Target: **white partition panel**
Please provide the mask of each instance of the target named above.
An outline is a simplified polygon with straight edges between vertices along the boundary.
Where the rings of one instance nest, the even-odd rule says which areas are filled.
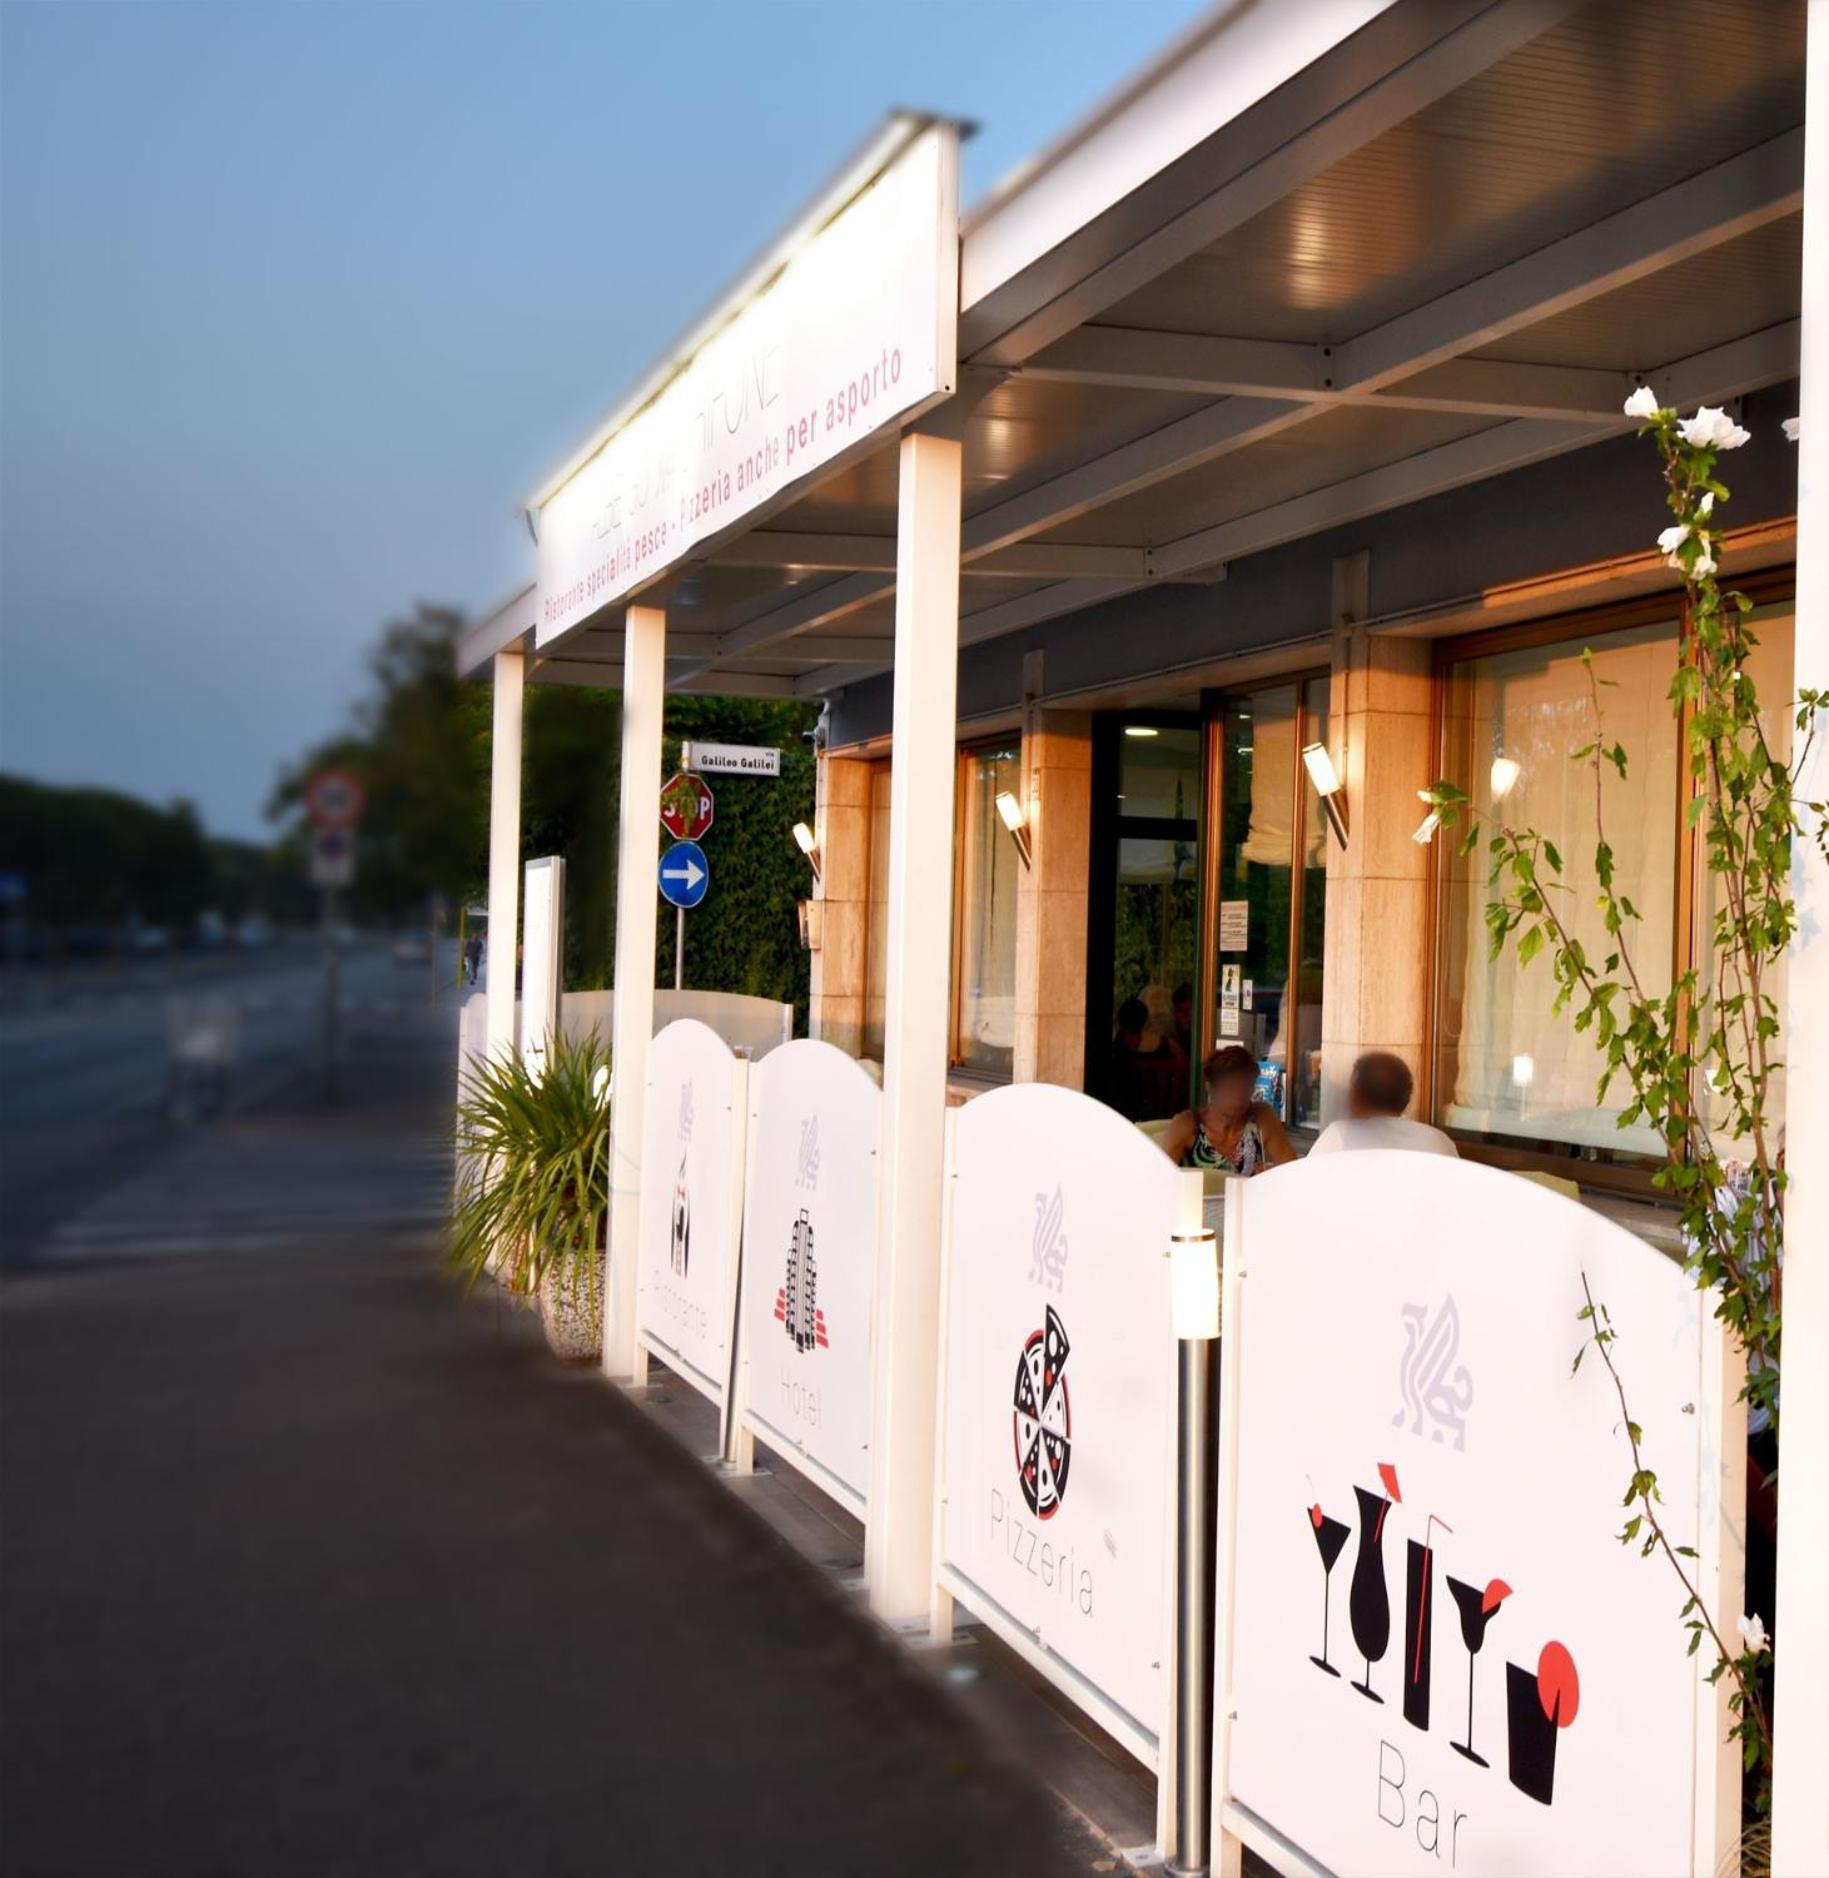
[[[1585,1339],[1583,1275],[1618,1336],[1612,1350],[1662,1494],[1661,1514],[1732,1647],[1738,1648],[1745,1429],[1737,1369],[1704,1300],[1675,1263],[1576,1202],[1491,1168],[1425,1154],[1361,1153],[1317,1158],[1228,1188],[1215,1793],[1220,1825],[1284,1866],[1347,1873],[1714,1873],[1740,1824],[1735,1756],[1725,1751],[1725,1689],[1708,1686],[1709,1648],[1691,1658],[1671,1565],[1619,1542],[1632,1459],[1614,1381]]]
[[[938,1583],[1046,1674],[1146,1765],[1158,1766],[1168,1728],[1176,1353],[1171,1314],[1168,1250],[1171,1234],[1199,1227],[1202,1184],[1104,1104],[1055,1086],[1031,1083],[991,1092],[953,1116],[943,1325],[940,1496],[936,1541]]]
[[[707,1026],[686,1019],[669,1025],[654,1038],[650,1049],[639,1233],[636,1325],[638,1341],[727,1412],[732,1363],[747,1102],[747,1065]]]
[[[861,1518],[868,1484],[871,1316],[878,1234],[878,1159],[882,1096],[876,1081],[853,1059],[824,1041],[788,1042],[751,1071],[741,1313],[744,1422],[750,1430]]]

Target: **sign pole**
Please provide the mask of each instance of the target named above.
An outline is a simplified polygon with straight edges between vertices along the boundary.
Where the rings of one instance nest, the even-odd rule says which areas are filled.
[[[676,992],[683,989],[684,963],[685,907],[680,906],[676,908],[675,959],[675,969],[674,988]]]
[[[322,890],[321,913],[323,948],[323,991],[322,1036],[323,1062],[322,1095],[326,1106],[334,1106],[339,1098],[338,1065],[338,983],[337,890],[326,885]]]
[[[1172,1290],[1178,1353],[1177,1521],[1174,1718],[1175,1781],[1172,1846],[1164,1847],[1166,1870],[1176,1878],[1203,1878],[1209,1868],[1209,1786],[1212,1716],[1212,1639],[1214,1539],[1212,1377],[1219,1327],[1219,1270],[1217,1241],[1211,1227],[1172,1236],[1170,1249]]]

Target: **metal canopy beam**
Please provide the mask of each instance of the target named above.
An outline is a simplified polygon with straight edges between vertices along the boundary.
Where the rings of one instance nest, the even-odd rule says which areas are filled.
[[[1518,419],[1317,489],[1162,546],[1151,553],[1156,578],[1175,580],[1211,578],[1226,562],[1516,469],[1632,427],[1619,409],[1602,425],[1584,421]],[[1647,376],[1661,403],[1679,407],[1731,397],[1793,378],[1799,371],[1800,322],[1789,321],[1659,368]],[[1141,583],[1114,581],[1064,582],[963,617],[960,642],[974,644],[1115,596]],[[849,670],[844,679],[817,673],[800,682],[806,691],[830,690],[888,667]]]
[[[1297,538],[1512,470],[1633,426],[1617,409],[1604,427],[1566,421],[1515,420],[1324,487],[1170,543],[1157,551],[1156,563],[1163,577],[1173,578],[1191,570],[1258,552]],[[1677,407],[1736,395],[1793,377],[1799,366],[1799,322],[1792,321],[1673,363],[1649,375],[1660,401]]]
[[[1461,380],[1471,385],[1483,363],[1456,357],[1797,211],[1801,201],[1802,132],[1789,132],[1530,254],[1500,266],[1353,339],[1333,352],[1334,391],[1368,395],[1448,363],[1477,368]],[[1311,400],[1229,396],[968,518],[961,538],[965,565],[1167,478],[1314,418],[1329,405]],[[893,593],[893,579],[857,572],[742,623],[720,637],[719,656],[729,656],[846,616]],[[1511,430],[1512,445],[1527,461],[1605,432],[1553,418],[1515,420],[1544,430]],[[1152,553],[1151,578],[1183,577],[1226,557],[1177,545],[1175,554]]]
[[[1325,405],[1365,405],[1500,417],[1613,417],[1634,385],[1630,373],[1482,359],[1452,359],[1384,391],[1355,391],[1338,386],[1333,347],[1110,327],[1085,327],[1049,348],[1020,371],[1021,378],[1210,397],[1261,396]]]
[[[894,572],[896,543],[892,536],[829,535],[757,530],[738,538],[716,551],[710,559],[717,565],[762,568],[790,568],[807,571]],[[1019,579],[1058,579],[1092,575],[1147,575],[1147,551],[1138,547],[1030,543],[979,558],[970,566],[973,575]]]

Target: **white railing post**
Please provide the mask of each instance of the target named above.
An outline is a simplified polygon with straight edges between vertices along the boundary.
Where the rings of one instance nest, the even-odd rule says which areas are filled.
[[[900,445],[884,1089],[871,1443],[865,1570],[872,1610],[890,1623],[920,1624],[929,1612],[948,1017],[950,1005],[951,905],[962,451],[956,439],[912,433]]]
[[[518,946],[524,655],[516,648],[494,654],[488,897],[489,922],[486,938],[486,1051],[491,1060],[504,1060],[513,1054],[516,1042],[516,961]]]
[[[627,608],[621,705],[622,735],[612,1022],[612,1087],[609,1250],[602,1359],[607,1374],[621,1381],[639,1378],[635,1329],[642,1162],[645,1136],[649,1048],[653,1026],[666,616],[662,608],[634,605]]]
[[[1824,1561],[1829,1557],[1829,1161],[1829,868],[1807,841],[1793,858],[1801,928],[1790,952],[1786,1048],[1787,1173],[1783,1298],[1784,1368],[1778,1501],[1772,1872],[1779,1878],[1829,1871],[1829,1602],[1823,1597]],[[1829,370],[1829,0],[1812,0],[1808,10],[1802,289],[1802,425],[1797,450],[1798,487],[1795,682],[1799,686],[1829,687]],[[1799,792],[1807,800],[1829,797],[1829,762],[1819,744]]]

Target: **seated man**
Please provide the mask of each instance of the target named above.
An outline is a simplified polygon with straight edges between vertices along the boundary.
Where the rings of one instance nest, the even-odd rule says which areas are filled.
[[[1453,1141],[1441,1129],[1404,1117],[1415,1087],[1412,1073],[1402,1059],[1388,1052],[1372,1052],[1359,1056],[1352,1069],[1347,1098],[1348,1117],[1333,1122],[1323,1130],[1309,1151],[1313,1154],[1366,1149],[1398,1149],[1459,1156]]]

